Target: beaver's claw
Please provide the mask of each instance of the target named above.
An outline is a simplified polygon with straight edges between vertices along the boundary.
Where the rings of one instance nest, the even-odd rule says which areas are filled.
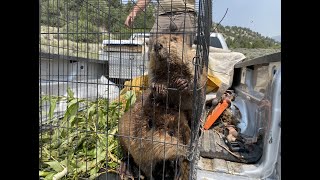
[[[152,88],[154,91],[155,92],[158,94],[165,94],[167,92],[167,88],[166,85],[157,83],[152,83]]]
[[[189,85],[189,81],[185,79],[181,78],[179,78],[174,82],[175,84],[175,86],[178,90],[183,91],[188,89]]]

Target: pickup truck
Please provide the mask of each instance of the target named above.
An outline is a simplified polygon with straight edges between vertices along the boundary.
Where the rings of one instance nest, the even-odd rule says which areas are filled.
[[[209,46],[211,47],[218,48],[225,50],[229,50],[229,49],[225,40],[222,34],[221,33],[211,32],[210,33],[210,42]],[[197,42],[197,38],[195,38],[194,43],[196,46]]]
[[[198,158],[196,164],[196,180],[243,180],[250,179],[277,180],[281,179],[281,51],[276,53],[250,59],[244,59],[234,65],[230,83],[227,87],[220,87],[216,93],[217,97],[220,92],[220,96],[213,100],[210,106],[206,106],[207,115],[213,112],[208,110],[213,109],[217,106],[217,102],[221,102],[221,93],[228,91],[233,93],[234,98],[229,104],[228,110],[239,123],[235,126],[239,134],[236,141],[232,142],[226,137],[229,134],[218,133],[214,127],[218,127],[218,123],[214,124],[207,130],[202,129],[199,141]],[[211,33],[210,38],[210,46],[213,47],[228,50],[228,47],[221,33]],[[213,53],[209,52],[209,57],[213,57]],[[205,126],[206,118],[202,124]],[[224,145],[225,149],[219,145]]]
[[[236,127],[240,129],[239,133],[244,137],[245,145],[255,147],[255,150],[241,154],[246,158],[239,160],[226,150],[221,148],[217,143],[223,144],[223,139],[216,135],[212,128],[208,130],[202,131],[199,141],[199,153],[198,160],[196,164],[196,179],[201,180],[211,180],[222,179],[227,180],[244,179],[281,179],[281,52],[280,52],[248,60],[245,59],[239,62],[234,66],[231,84],[229,90],[233,91],[235,95],[235,99],[231,103],[230,108],[234,113],[236,109],[240,115],[238,119],[239,123]],[[222,34],[218,33],[211,33],[210,38],[210,47],[227,50],[223,52],[231,52],[228,47]],[[144,37],[140,34],[134,34],[129,41],[135,46],[144,46],[143,41],[148,39],[149,33]],[[141,56],[135,56],[142,62]],[[213,52],[208,54],[213,57]]]
[[[245,153],[238,153],[243,155],[244,159],[240,160],[230,153],[218,145],[218,143],[223,144],[223,139],[217,135],[213,129],[204,130],[200,138],[200,156],[197,165],[197,180],[211,180],[222,179],[227,180],[244,179],[281,179],[281,52],[249,60],[245,60],[237,63],[234,67],[234,72],[232,84],[229,89],[234,91],[235,97],[234,101],[231,101],[230,108],[233,113],[237,111],[240,116],[238,116],[239,123],[236,128],[239,128],[246,145],[257,148],[256,149]],[[240,152],[241,147],[235,147],[235,152]]]

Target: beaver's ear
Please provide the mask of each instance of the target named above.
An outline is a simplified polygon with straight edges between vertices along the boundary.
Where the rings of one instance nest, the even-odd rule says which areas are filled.
[[[171,36],[171,41],[173,41],[177,42],[178,38],[177,40],[177,36]]]

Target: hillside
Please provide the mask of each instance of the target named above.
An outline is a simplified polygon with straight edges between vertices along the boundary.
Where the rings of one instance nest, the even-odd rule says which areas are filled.
[[[272,37],[272,39],[274,39],[276,41],[281,43],[281,35],[276,36]]]
[[[42,52],[60,53],[64,54],[75,55],[82,57],[98,58],[98,52],[101,48],[101,43],[103,39],[128,39],[133,32],[143,32],[144,28],[147,33],[152,26],[154,21],[153,10],[155,9],[151,3],[148,7],[147,16],[145,19],[144,14],[140,14],[137,18],[134,25],[135,29],[129,29],[124,26],[124,20],[128,14],[118,12],[129,12],[133,5],[130,1],[126,4],[122,4],[119,0],[111,0],[111,2],[104,0],[91,0],[87,1],[77,0],[63,0],[58,4],[48,0],[42,0],[41,7],[41,15],[40,19],[41,27],[41,36],[40,47]],[[281,43],[277,42],[271,38],[262,36],[260,33],[252,31],[248,28],[233,26],[226,26],[220,25],[218,26],[214,23],[211,30],[219,32],[223,34],[230,49],[239,51],[252,57],[256,57],[260,53],[270,53],[281,50]],[[101,10],[100,14],[96,14],[97,10]],[[70,51],[64,51],[67,47]],[[88,51],[93,52],[88,54]]]
[[[79,42],[98,43],[102,41],[100,35],[105,34],[112,35],[111,39],[128,39],[133,32],[139,32],[143,31],[143,28],[148,30],[153,26],[154,20],[153,16],[154,8],[152,5],[147,6],[146,13],[141,13],[135,18],[134,29],[127,28],[124,24],[127,14],[122,12],[128,12],[133,8],[133,4],[130,0],[127,4],[122,4],[120,0],[90,0],[86,1],[80,0],[62,0],[58,3],[54,1],[46,0],[41,0],[41,6],[40,22],[41,26],[54,27],[60,28],[59,30],[60,34],[69,34],[68,39]],[[75,34],[74,37],[70,35]],[[59,38],[66,38],[62,36]]]
[[[269,37],[262,36],[260,33],[252,31],[251,29],[243,27],[233,26],[224,26],[220,24],[218,27],[216,23],[213,23],[213,26],[212,31],[216,31],[217,32],[222,33],[230,49],[231,48],[274,48],[278,49],[281,48],[281,43],[280,43]]]

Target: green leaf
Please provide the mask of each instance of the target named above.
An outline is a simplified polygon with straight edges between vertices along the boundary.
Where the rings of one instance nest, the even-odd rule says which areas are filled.
[[[65,115],[63,119],[64,122],[66,122],[68,117],[73,116],[75,116],[78,111],[78,100],[76,99],[71,100],[68,104],[67,109],[65,113]]]
[[[88,169],[94,169],[96,166],[96,159],[92,159],[94,160],[88,162]]]
[[[111,112],[115,110],[116,110],[117,106],[118,108],[120,104],[121,106],[121,104],[117,102],[114,102],[110,104],[109,107],[109,111]]]
[[[87,156],[95,157],[95,154],[96,150],[94,149],[92,149],[87,152]]]
[[[87,164],[84,162],[78,162],[78,167],[80,168],[77,169],[78,173],[85,172],[87,169],[89,164]]]
[[[51,173],[47,175],[44,179],[45,180],[52,180],[54,175],[55,175],[55,173]]]
[[[133,91],[127,91],[125,95],[125,99],[128,100],[132,98],[133,96],[134,94],[135,96],[135,92]]]
[[[136,96],[134,92],[135,91],[128,91],[127,93],[126,91],[125,98],[127,100],[125,110],[126,111],[134,104],[136,100]]]
[[[60,162],[60,164],[66,167],[67,167],[67,161],[68,163],[67,158],[64,159],[64,160]]]
[[[107,143],[106,145],[107,141],[107,136],[104,134],[97,134],[98,138],[97,140],[99,144],[97,145],[103,147],[105,150],[107,145]]]
[[[56,104],[57,100],[58,99],[54,98],[52,99],[51,99],[50,103],[49,118],[52,119],[53,118],[53,114],[56,107]]]
[[[39,176],[44,177],[52,173],[52,172],[43,171],[39,171]]]
[[[87,138],[89,137],[85,136],[80,135],[80,139],[78,140],[76,148],[77,147],[78,149],[80,145],[81,146],[85,140],[89,139]]]
[[[116,127],[115,125],[112,129],[108,130],[108,134],[113,135],[116,133],[117,133],[118,129],[117,125]],[[110,138],[110,137],[109,136],[109,138]]]
[[[69,98],[74,98],[74,94],[70,87],[68,87],[67,90],[67,94]]]
[[[88,109],[87,116],[89,117],[94,113],[95,113],[96,108],[96,104],[94,104]]]
[[[101,151],[99,152],[98,150],[97,161],[98,162],[100,162],[106,159],[106,151]]]
[[[59,131],[56,129],[55,128],[53,135],[52,136],[52,140],[53,142],[57,141],[57,140],[59,137]]]
[[[67,167],[71,179],[81,176],[86,172],[92,177],[93,177],[101,173],[96,173],[100,168],[105,167],[106,163],[107,150],[117,159],[121,158],[118,152],[118,146],[117,139],[112,135],[108,136],[108,140],[106,134],[84,133],[79,133],[79,130],[86,130],[86,126],[92,130],[96,124],[97,130],[114,134],[118,131],[117,124],[119,116],[123,113],[122,103],[116,102],[111,103],[105,99],[99,99],[94,102],[84,102],[89,106],[85,106],[86,110],[79,111],[79,108],[85,100],[76,98],[76,99],[69,98],[67,109],[63,120],[59,120],[60,126],[66,127],[69,122],[69,128],[57,128],[52,131],[44,132],[42,135],[41,148],[47,148],[42,151],[41,163],[43,164],[47,162],[45,167],[38,172],[47,179],[51,179],[58,172],[63,172],[63,167]],[[135,93],[131,91],[127,95],[128,102],[127,103],[128,108],[136,101],[135,97]],[[49,162],[47,161],[52,161],[48,149],[49,149],[53,158],[55,158],[60,162]],[[58,102],[59,98],[48,97]],[[70,90],[71,95],[72,97],[74,93]],[[54,107],[54,102],[50,101],[52,103],[52,107]],[[113,164],[116,169],[117,163]],[[106,120],[108,116],[108,125]],[[78,127],[74,127],[76,123]],[[87,170],[85,164],[85,163],[87,163]]]
[[[68,169],[71,173],[72,172],[79,167],[76,166],[76,165],[73,153],[69,155],[68,158]]]
[[[106,122],[107,120],[105,114],[102,109],[99,108],[98,110],[98,114],[99,118],[98,121],[103,127],[104,130],[106,127]]]
[[[113,150],[115,145],[113,143],[109,143],[108,146],[108,151],[112,151]]]
[[[45,164],[48,164],[53,170],[57,172],[61,172],[63,169],[63,168],[60,164],[60,163],[56,161],[53,161],[49,162],[45,162]]]
[[[76,168],[75,169],[75,165],[69,162],[67,166],[66,166],[68,170],[68,172],[72,173]]]
[[[99,174],[97,172],[96,168],[92,168],[90,171],[90,175],[89,179],[95,179]]]
[[[70,126],[70,127],[74,127],[73,126],[75,123],[76,115],[71,115],[70,120],[69,118]]]
[[[108,166],[111,168],[115,169],[118,165],[118,163],[112,161],[108,161]]]
[[[42,96],[41,100],[44,101],[48,101],[49,100],[49,96],[47,95],[42,95]]]
[[[70,108],[70,107],[78,104],[79,100],[77,99],[72,99],[69,103],[68,101],[68,106],[66,107]]]

